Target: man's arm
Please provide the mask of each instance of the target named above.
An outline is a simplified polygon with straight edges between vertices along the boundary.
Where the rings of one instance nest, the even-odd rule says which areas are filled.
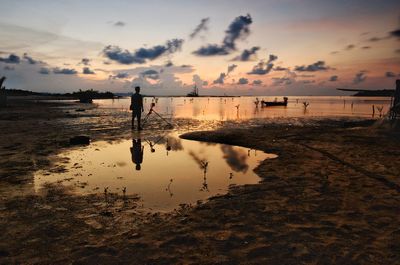
[[[143,100],[143,96],[141,96],[140,99],[140,101],[142,112],[144,111]]]

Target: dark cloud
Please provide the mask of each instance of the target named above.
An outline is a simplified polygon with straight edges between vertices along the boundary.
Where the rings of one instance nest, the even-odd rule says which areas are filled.
[[[351,50],[356,47],[355,46],[354,44],[350,44],[346,46],[345,49],[346,50]]]
[[[184,64],[179,67],[183,68],[190,68],[193,66],[191,65]]]
[[[324,61],[317,61],[317,62],[307,66],[297,66],[295,67],[295,71],[307,71],[311,72],[318,71],[324,71],[330,69],[330,67],[326,66]]]
[[[278,56],[271,54],[270,53],[269,58],[267,62],[267,64],[269,64],[278,59]]]
[[[257,46],[255,46],[248,50],[248,49],[243,50],[241,54],[238,56],[232,59],[232,60],[237,61],[250,61],[254,59],[255,59],[256,52],[261,48]]]
[[[249,26],[252,22],[252,18],[248,13],[247,16],[240,16],[235,19],[229,26],[225,33],[226,33],[225,37],[223,41],[223,45],[228,48],[232,50],[236,50],[235,44],[236,40],[240,38],[244,38],[248,36],[250,32]]]
[[[233,147],[229,145],[223,145],[222,144],[221,149],[224,155],[223,156],[225,160],[232,170],[236,172],[243,172],[243,173],[247,172],[247,171],[249,167],[247,163],[247,159],[248,157],[245,151],[241,150],[238,150]]]
[[[330,54],[334,55],[339,53],[339,51],[332,51]]]
[[[315,83],[317,81],[313,80],[303,80],[302,83],[307,84]]]
[[[90,65],[90,59],[86,58],[82,58],[80,64],[82,64],[88,66]]]
[[[4,58],[2,57],[0,57],[0,62],[2,62],[12,64],[19,64],[20,62],[20,57],[14,54],[10,54],[9,56]]]
[[[3,69],[7,71],[11,71],[16,69],[15,68],[11,66],[6,65]]]
[[[81,73],[86,74],[95,74],[94,70],[93,72],[89,67],[84,67],[83,70],[83,72]]]
[[[235,44],[238,39],[243,39],[249,35],[250,31],[249,27],[252,22],[252,17],[248,14],[247,16],[242,16],[236,17],[234,21],[230,24],[228,28],[225,32],[225,36],[223,40],[221,45],[215,44],[209,44],[205,46],[201,47],[197,50],[192,53],[201,56],[225,55],[226,55],[236,50],[236,44]]]
[[[370,46],[364,46],[360,48],[365,50],[366,49],[370,49],[372,47]]]
[[[40,67],[39,73],[45,75],[46,75],[50,74],[50,70],[48,68],[42,67],[41,69]]]
[[[289,69],[284,67],[278,66],[276,67],[272,70],[277,71],[285,71]]]
[[[365,81],[367,77],[368,76],[366,76],[364,71],[360,71],[360,72],[356,74],[353,80],[353,84],[358,84]]]
[[[77,74],[77,71],[74,69],[65,68],[61,68],[55,67],[57,68],[53,68],[53,73],[56,74],[72,75]]]
[[[221,73],[219,77],[215,80],[214,79],[213,84],[224,84],[224,81],[226,77],[226,74],[225,73]]]
[[[226,73],[227,77],[231,72],[233,72],[237,66],[236,64],[231,64],[233,65],[229,65],[227,71],[227,75]]]
[[[24,53],[23,58],[28,61],[29,64],[36,64],[40,61],[35,60],[26,53]]]
[[[399,53],[400,55],[400,49],[396,49],[395,52],[395,53]]]
[[[113,25],[118,27],[122,27],[126,25],[126,23],[122,21],[118,21],[113,24]]]
[[[230,51],[224,46],[220,46],[216,44],[209,44],[209,45],[201,47],[197,50],[192,53],[199,56],[207,56],[222,55],[226,55],[230,53]]]
[[[140,73],[141,76],[145,78],[150,78],[148,79],[156,80],[160,79],[159,72],[155,71],[157,70],[150,69],[145,71],[144,71]]]
[[[172,60],[171,62],[170,60],[166,62],[165,67],[169,67],[173,66]]]
[[[206,31],[208,30],[208,26],[209,18],[203,18],[200,23],[194,30],[190,35],[191,40],[192,39],[198,35],[201,31]]]
[[[129,77],[130,76],[129,73],[125,72],[119,72],[114,75],[109,75],[109,79],[125,79]]]
[[[334,75],[330,77],[329,80],[329,81],[334,82],[338,80],[338,76],[336,75]]]
[[[269,64],[262,61],[261,61],[256,65],[255,65],[251,71],[246,74],[253,75],[264,75],[269,73],[273,68],[274,64],[270,63]]]
[[[397,77],[396,76],[396,74],[392,72],[389,71],[385,73],[385,76],[389,78]]]
[[[377,42],[383,40],[388,39],[388,37],[372,37],[367,40],[370,42]]]
[[[248,84],[249,82],[250,81],[246,78],[241,78],[239,79],[237,84],[240,85]]]
[[[165,45],[159,45],[149,48],[140,48],[134,52],[130,52],[127,50],[123,50],[119,47],[110,45],[106,46],[103,50],[103,54],[109,59],[117,62],[121,64],[135,64],[133,63],[142,64],[149,60],[153,60],[161,56],[166,54],[170,54],[180,50],[183,43],[183,39],[173,39],[168,41]]]
[[[262,80],[253,80],[252,84],[255,85],[261,85],[262,84]]]
[[[400,29],[395,29],[397,30],[394,30],[390,32],[389,33],[391,37],[394,37],[399,39],[400,41]]]

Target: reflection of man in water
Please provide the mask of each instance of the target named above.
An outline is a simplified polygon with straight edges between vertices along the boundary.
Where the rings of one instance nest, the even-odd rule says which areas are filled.
[[[141,87],[137,86],[135,88],[135,95],[134,93],[131,97],[131,104],[130,108],[132,111],[132,129],[134,129],[134,122],[135,118],[137,118],[138,128],[138,130],[142,130],[141,125],[141,114],[144,110],[143,105],[143,97],[140,93],[140,88]]]
[[[135,165],[136,163],[136,170],[140,170],[141,168],[141,164],[143,160],[143,156],[144,146],[142,146],[140,137],[139,138],[135,140],[134,138],[132,141],[132,146],[130,149],[132,157],[132,161]]]

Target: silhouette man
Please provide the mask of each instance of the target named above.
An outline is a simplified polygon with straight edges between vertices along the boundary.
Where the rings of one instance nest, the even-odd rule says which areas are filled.
[[[132,146],[130,149],[132,157],[132,161],[135,165],[136,163],[136,170],[141,170],[141,164],[143,161],[143,156],[144,146],[142,146],[140,137],[139,138],[135,140],[134,138],[132,141]]]
[[[137,118],[138,128],[138,130],[142,130],[141,125],[141,114],[144,110],[143,105],[143,97],[140,93],[140,88],[141,87],[137,86],[135,88],[135,95],[134,93],[131,97],[131,103],[130,108],[132,111],[132,130],[135,130],[134,123],[135,118]]]

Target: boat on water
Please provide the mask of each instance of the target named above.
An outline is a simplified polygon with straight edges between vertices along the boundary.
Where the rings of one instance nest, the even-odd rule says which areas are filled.
[[[263,107],[280,106],[287,106],[288,102],[288,98],[284,96],[283,101],[278,101],[276,98],[275,101],[266,101],[262,100],[261,102],[261,106]]]
[[[197,86],[195,84],[193,91],[187,94],[187,97],[198,97],[199,95]]]

